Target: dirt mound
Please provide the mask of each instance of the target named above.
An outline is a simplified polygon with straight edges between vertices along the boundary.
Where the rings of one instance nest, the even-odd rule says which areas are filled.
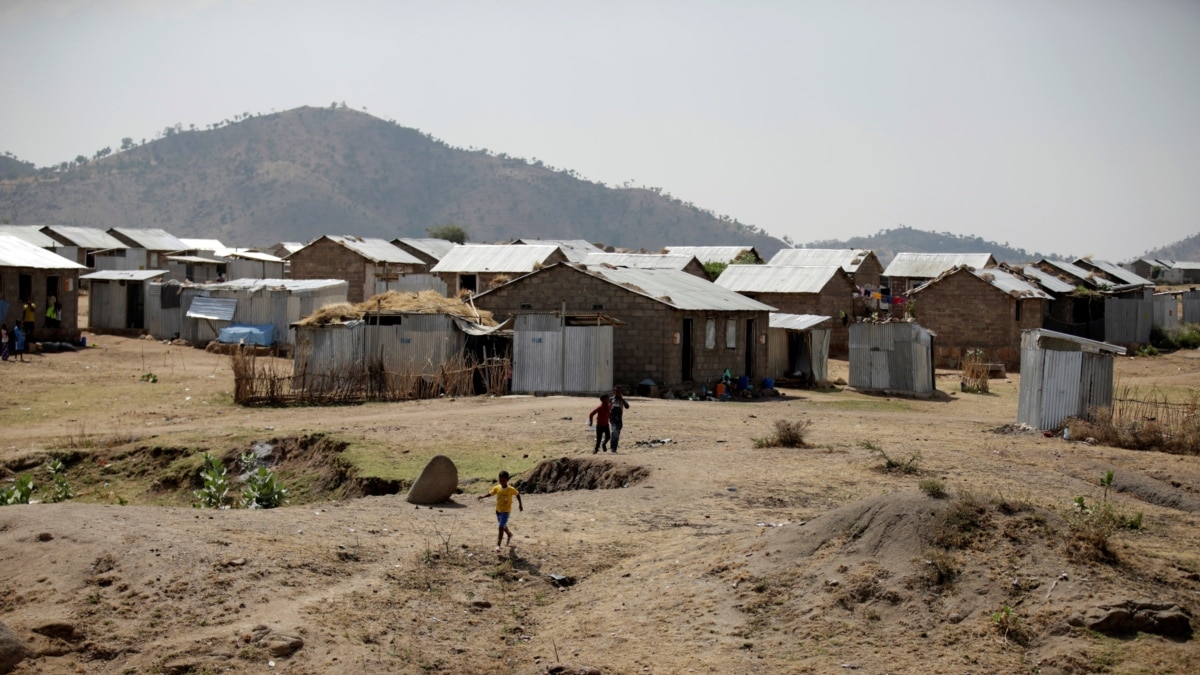
[[[650,473],[649,469],[641,466],[622,464],[607,460],[562,457],[558,459],[543,461],[525,476],[513,483],[523,493],[549,493],[570,490],[587,490],[625,488],[648,477]]]
[[[1146,503],[1191,513],[1200,513],[1200,498],[1188,493],[1188,484],[1164,474],[1160,477],[1152,476],[1133,470],[1118,468],[1115,472],[1111,488],[1114,493],[1124,493]],[[1076,470],[1069,473],[1074,477],[1097,486],[1099,476],[1103,476],[1110,467],[1094,464],[1087,470]]]

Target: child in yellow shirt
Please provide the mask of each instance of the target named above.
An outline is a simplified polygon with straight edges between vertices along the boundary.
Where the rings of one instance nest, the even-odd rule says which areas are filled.
[[[499,484],[492,487],[488,493],[479,496],[478,501],[495,494],[496,498],[496,515],[499,527],[497,542],[495,551],[500,552],[501,544],[506,534],[508,538],[508,545],[511,546],[512,533],[507,525],[514,496],[517,501],[519,510],[523,512],[523,504],[518,490],[508,484],[510,476],[507,471],[501,471],[498,476]]]

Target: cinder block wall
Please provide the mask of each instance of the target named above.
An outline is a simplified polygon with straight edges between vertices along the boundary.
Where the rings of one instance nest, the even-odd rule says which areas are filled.
[[[299,250],[287,259],[291,262],[291,279],[341,279],[348,282],[347,302],[358,303],[366,299],[367,265],[374,265],[349,249],[327,239],[321,239]]]
[[[938,367],[959,368],[968,349],[982,349],[987,362],[1003,362],[1008,370],[1017,371],[1020,365],[1020,337],[1023,330],[1041,327],[1045,306],[1043,299],[1020,299],[1020,320],[1016,318],[1018,298],[1013,297],[963,269],[910,297],[916,302],[914,314],[920,325],[936,333],[934,359]]]
[[[684,318],[692,318],[693,382],[704,384],[716,382],[727,367],[735,376],[745,371],[746,319],[755,319],[754,354],[756,376],[761,377],[767,366],[767,345],[757,343],[758,335],[767,333],[768,312],[685,312],[671,308],[653,299],[606,282],[567,266],[555,266],[525,277],[476,297],[475,304],[494,313],[499,320],[517,313],[558,312],[565,304],[567,312],[598,312],[626,323],[614,329],[614,383],[630,388],[647,377],[661,385],[672,386],[682,382],[683,368],[682,347]],[[718,320],[718,336],[716,348],[705,348],[705,325],[709,316]],[[730,318],[738,322],[738,343],[735,349],[725,348],[725,320]],[[675,333],[681,333],[679,344],[675,343]]]
[[[831,330],[829,347],[831,356],[848,356],[848,326],[843,326],[840,317],[840,312],[845,311],[851,320],[855,315],[854,287],[844,275],[839,274],[832,277],[827,285],[819,294],[773,293],[756,294],[756,300],[775,307],[781,312],[792,314],[808,314],[828,316],[832,317],[832,322],[828,326]]]

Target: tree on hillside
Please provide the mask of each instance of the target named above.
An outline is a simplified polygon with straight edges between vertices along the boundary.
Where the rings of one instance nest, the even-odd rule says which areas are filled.
[[[121,141],[121,150],[123,151],[128,150],[134,147],[135,143],[132,137],[124,137]]]
[[[447,240],[459,244],[465,244],[468,240],[467,232],[460,226],[452,224],[445,224],[426,228],[426,232],[430,237],[434,238]]]

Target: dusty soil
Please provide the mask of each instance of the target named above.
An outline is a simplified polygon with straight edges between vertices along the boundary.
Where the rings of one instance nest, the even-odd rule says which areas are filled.
[[[1145,633],[1113,636],[1072,625],[1070,620],[1102,605],[1129,600],[1163,602],[1194,613],[1200,605],[1200,458],[1103,447],[1015,429],[1019,376],[991,382],[991,395],[959,394],[955,373],[939,374],[939,395],[928,401],[865,395],[840,387],[825,391],[786,390],[781,399],[728,403],[631,399],[620,455],[593,456],[583,425],[591,400],[566,397],[475,398],[324,408],[242,409],[232,404],[228,357],[159,342],[88,335],[91,349],[0,364],[0,478],[31,472],[44,482],[43,464],[62,457],[77,493],[72,501],[0,507],[0,618],[32,651],[15,673],[367,672],[528,673],[593,671],[607,673],[863,672],[1200,672],[1200,654],[1191,639]],[[294,491],[292,505],[272,510],[189,509],[199,453],[208,450],[232,460],[258,442],[273,444],[272,462]],[[416,508],[394,493],[403,481],[375,480],[350,458],[359,444],[392,447],[411,479],[433,453],[461,457],[463,494],[444,507]],[[474,498],[492,478],[470,468],[494,447],[493,464],[551,462],[537,470],[537,486],[512,519],[515,546],[496,555],[492,507]],[[1121,514],[1142,513],[1142,528],[1113,534],[1108,557],[1071,557],[1074,498],[1105,499],[1097,479],[1109,469],[1117,476],[1107,498]],[[1180,352],[1155,358],[1119,359],[1118,376],[1126,386],[1200,388],[1200,353]],[[754,447],[778,420],[810,420],[807,449]],[[883,454],[918,468],[918,474],[883,470]],[[936,478],[949,494],[936,500],[917,486]],[[834,362],[834,376],[847,376],[846,362]]]

